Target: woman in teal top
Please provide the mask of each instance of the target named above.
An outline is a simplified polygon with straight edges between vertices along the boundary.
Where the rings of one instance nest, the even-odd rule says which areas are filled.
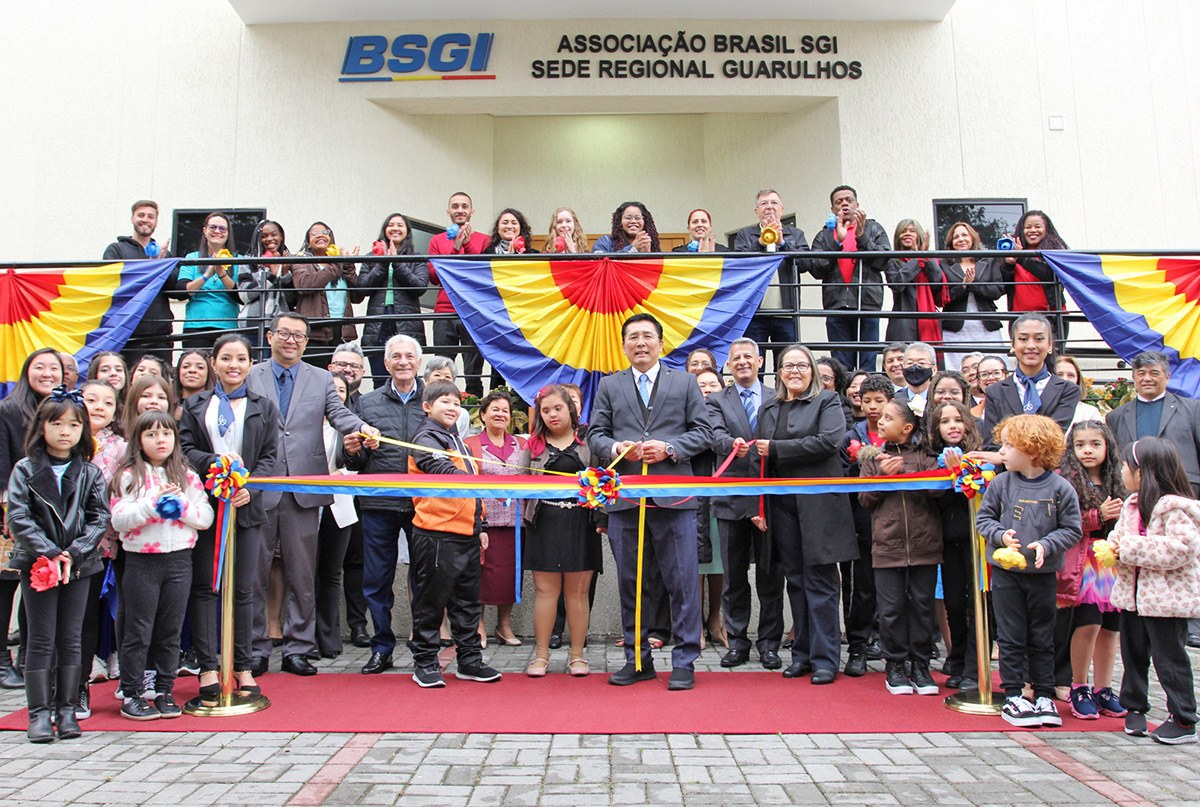
[[[220,332],[238,328],[239,302],[236,289],[237,265],[185,265],[180,267],[178,289],[187,293],[182,343],[184,348],[209,348]],[[202,229],[203,238],[199,250],[187,254],[188,259],[216,257],[224,249],[233,257],[237,254],[229,219],[221,212],[212,212],[206,218]]]

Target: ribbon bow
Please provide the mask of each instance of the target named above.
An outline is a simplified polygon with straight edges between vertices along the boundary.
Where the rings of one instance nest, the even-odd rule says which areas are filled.
[[[227,455],[222,455],[211,465],[206,476],[205,488],[211,492],[213,496],[222,501],[230,501],[245,484],[249,476],[248,471],[240,460]]]
[[[595,509],[616,501],[620,496],[619,490],[621,486],[620,474],[615,471],[598,467],[591,467],[578,472],[578,480],[581,488],[577,493],[578,504],[589,509]]]
[[[68,389],[65,384],[53,389],[49,397],[53,402],[60,403],[68,400],[79,406],[84,407],[85,403],[83,395],[78,389]]]
[[[978,493],[982,493],[996,474],[994,465],[987,463],[983,463],[963,455],[962,450],[955,447],[946,447],[939,456],[938,461],[939,466],[948,469],[954,474],[953,489],[971,499]]]

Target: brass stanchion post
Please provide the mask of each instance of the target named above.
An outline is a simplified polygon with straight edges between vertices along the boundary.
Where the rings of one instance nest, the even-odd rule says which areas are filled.
[[[1000,713],[1004,700],[1004,692],[992,692],[991,657],[991,646],[986,605],[982,590],[982,565],[985,556],[982,536],[977,532],[976,519],[982,492],[969,499],[973,590],[974,613],[977,662],[977,674],[979,685],[978,691],[959,692],[947,697],[943,703],[950,709],[968,714],[995,715]]]

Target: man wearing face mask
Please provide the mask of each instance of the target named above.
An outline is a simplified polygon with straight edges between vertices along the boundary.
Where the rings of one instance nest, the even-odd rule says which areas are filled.
[[[933,347],[924,342],[913,342],[906,348],[904,356],[904,378],[907,386],[896,392],[895,400],[908,402],[919,401],[923,412],[931,380],[936,370],[936,352]]]

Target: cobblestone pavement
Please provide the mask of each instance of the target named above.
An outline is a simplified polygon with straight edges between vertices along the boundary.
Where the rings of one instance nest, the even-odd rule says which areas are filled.
[[[42,746],[27,743],[21,732],[0,732],[0,805],[349,805],[677,805],[870,804],[1019,805],[1044,804],[1200,806],[1200,745],[1168,748],[1118,732],[1043,733],[772,735],[540,735],[86,732],[81,739]],[[488,646],[491,663],[504,672],[519,673],[532,656],[531,645],[514,648]],[[593,640],[588,651],[593,670],[616,669],[623,661],[622,651],[610,641]],[[339,659],[320,663],[326,672],[351,672],[362,664],[367,653],[350,647]],[[21,691],[0,693],[0,711],[23,707]],[[709,648],[696,668],[719,671],[719,651]],[[1152,722],[1162,719],[1165,710],[1161,690],[1155,689]],[[566,650],[555,652],[552,673],[564,670]],[[659,669],[669,668],[669,652],[660,650]],[[1194,669],[1200,674],[1200,653],[1191,650]],[[752,662],[735,674],[755,674]]]

